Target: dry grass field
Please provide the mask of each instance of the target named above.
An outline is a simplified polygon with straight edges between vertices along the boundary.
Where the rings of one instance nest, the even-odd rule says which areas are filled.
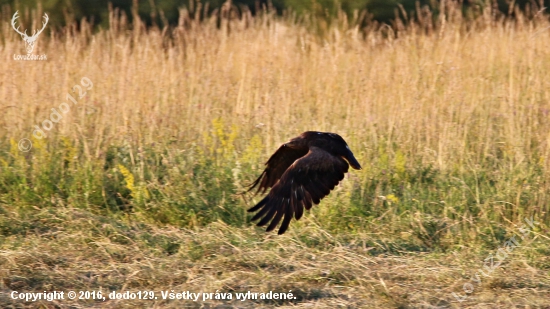
[[[270,15],[235,17],[226,9],[219,28],[214,19],[196,23],[182,9],[179,27],[166,30],[127,25],[126,19],[112,11],[109,28],[93,32],[87,23],[41,34],[33,53],[47,55],[47,61],[15,61],[13,55],[25,54],[25,45],[9,24],[13,12],[3,11],[0,27],[0,54],[3,59],[0,79],[0,308],[550,308],[550,214],[550,22],[545,14],[511,20],[497,17],[488,9],[467,24],[453,8],[433,25],[401,25],[398,31],[376,26],[363,32],[342,16],[338,22],[314,32],[309,22]],[[306,130],[337,132],[346,139],[364,170],[351,172],[331,194],[280,237],[254,226],[247,211],[260,197],[241,193],[258,176],[270,154],[282,143]],[[155,291],[155,300],[68,300],[27,302],[11,299],[12,292],[72,291],[132,292]],[[236,293],[293,293],[291,300],[236,300]],[[204,301],[162,299],[161,292],[219,293]],[[22,21],[40,23],[39,12],[34,17],[22,15]],[[539,222],[532,227],[525,224],[526,218]],[[515,247],[504,245],[515,235]],[[29,152],[19,150],[33,143]],[[54,107],[61,117],[51,115]]]

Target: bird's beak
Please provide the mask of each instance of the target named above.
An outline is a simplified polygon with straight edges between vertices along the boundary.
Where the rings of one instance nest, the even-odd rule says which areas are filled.
[[[353,168],[357,170],[361,170],[362,168],[361,166],[351,151],[351,150],[348,149],[348,151],[346,155],[344,157],[349,163],[352,167]]]

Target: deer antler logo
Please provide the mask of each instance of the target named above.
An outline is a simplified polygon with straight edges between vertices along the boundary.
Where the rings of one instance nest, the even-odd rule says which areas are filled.
[[[11,23],[11,24],[13,28],[17,33],[21,35],[21,36],[25,42],[26,48],[28,54],[32,53],[32,52],[34,48],[34,44],[38,37],[42,32],[45,28],[45,27],[48,22],[49,18],[47,14],[45,13],[43,17],[46,20],[43,22],[43,26],[42,29],[33,31],[33,35],[29,37],[26,33],[26,28],[24,32],[19,31],[19,25],[17,28],[15,27],[16,19],[19,18],[18,13],[18,11],[16,11],[12,18]]]

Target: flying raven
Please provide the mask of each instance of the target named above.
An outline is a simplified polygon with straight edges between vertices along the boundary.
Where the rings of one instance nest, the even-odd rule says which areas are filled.
[[[337,134],[311,131],[307,131],[285,143],[270,157],[266,164],[266,168],[255,182],[250,187],[249,191],[259,185],[257,193],[262,190],[262,194],[271,187],[269,194],[253,207],[248,210],[248,212],[260,211],[253,216],[252,221],[262,218],[257,225],[262,227],[271,221],[266,231],[272,231],[285,216],[277,234],[282,234],[286,231],[293,216],[298,220],[302,217],[304,207],[308,210],[315,204],[319,204],[321,199],[328,195],[333,188],[342,180],[350,165],[359,171],[361,167],[343,138]]]

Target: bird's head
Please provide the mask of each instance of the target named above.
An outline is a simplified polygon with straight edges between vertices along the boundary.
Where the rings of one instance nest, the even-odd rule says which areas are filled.
[[[335,133],[324,132],[308,131],[303,134],[304,138],[309,141],[309,145],[321,148],[335,155],[343,157],[354,169],[359,170],[361,169],[361,166],[345,141],[341,136]]]

